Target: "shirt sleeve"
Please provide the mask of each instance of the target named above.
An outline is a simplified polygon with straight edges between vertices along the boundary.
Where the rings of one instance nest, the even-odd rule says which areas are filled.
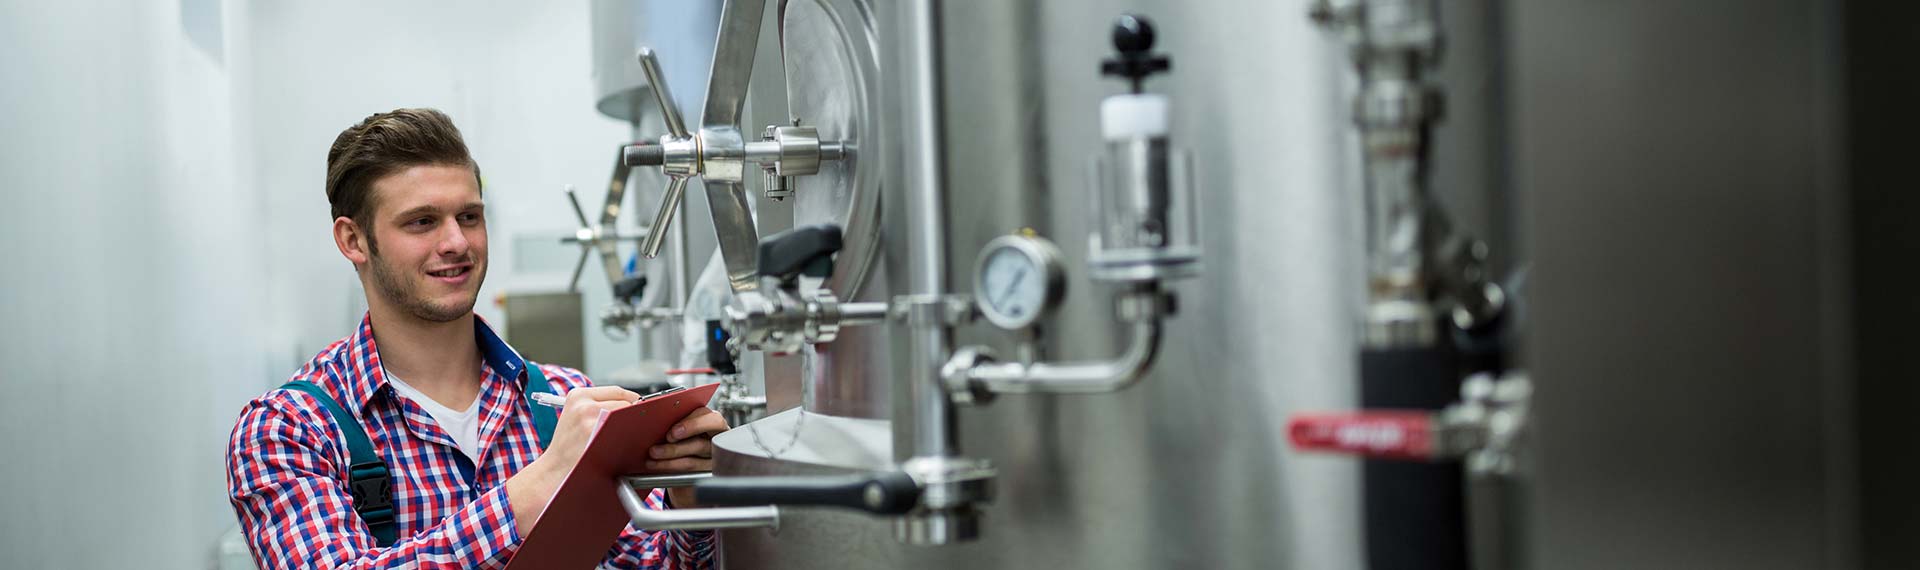
[[[635,528],[630,524],[617,539],[602,567],[623,570],[704,570],[714,568],[715,558],[715,531],[652,531]],[[666,509],[664,490],[655,489],[644,498],[645,505],[653,509]]]
[[[503,568],[520,542],[504,484],[484,493],[435,526],[382,549],[352,506],[345,483],[344,452],[325,427],[333,422],[309,396],[277,391],[254,401],[243,411],[231,437],[227,459],[229,497],[255,559],[262,568],[361,569],[400,568],[436,569]]]

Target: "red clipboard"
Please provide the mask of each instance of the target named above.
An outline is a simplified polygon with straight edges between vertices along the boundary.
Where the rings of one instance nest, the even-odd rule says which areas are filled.
[[[616,493],[617,479],[624,476],[651,473],[643,467],[651,447],[665,441],[667,429],[695,410],[707,404],[720,384],[716,383],[648,396],[627,407],[605,413],[578,464],[560,486],[509,563],[508,570],[593,569],[601,563],[614,542],[630,520]]]

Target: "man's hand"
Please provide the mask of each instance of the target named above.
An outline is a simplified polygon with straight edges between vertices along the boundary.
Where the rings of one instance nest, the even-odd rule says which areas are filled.
[[[579,461],[589,440],[600,421],[602,412],[626,407],[639,398],[639,394],[614,386],[596,386],[569,390],[550,443],[537,459],[510,478],[506,483],[509,502],[513,510],[517,530],[523,539],[531,530],[554,493]]]
[[[713,453],[712,436],[730,428],[722,416],[708,408],[702,407],[690,413],[668,431],[667,442],[653,447],[649,451],[649,459],[645,465],[647,469],[663,472],[702,472],[711,470]],[[680,487],[667,490],[671,506],[682,508],[697,506],[693,499],[693,489],[689,487]]]

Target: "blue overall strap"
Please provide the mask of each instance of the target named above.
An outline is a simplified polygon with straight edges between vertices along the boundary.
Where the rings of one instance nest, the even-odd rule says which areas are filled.
[[[549,381],[537,365],[520,357],[483,319],[474,318],[476,337],[483,360],[498,374],[509,379],[518,379],[524,369],[526,376],[523,397],[529,410],[542,451],[549,445],[557,423],[557,412],[551,407],[537,404],[533,398],[534,393],[553,393]]]
[[[541,449],[545,450],[550,443],[557,424],[557,413],[554,408],[537,404],[533,398],[534,393],[553,393],[549,381],[538,366],[529,364],[527,368],[527,379],[524,397],[532,415],[532,420]]]
[[[390,546],[398,540],[393,506],[390,473],[386,464],[377,454],[362,424],[322,388],[309,382],[296,380],[286,383],[283,388],[304,392],[316,398],[331,414],[345,435],[349,454],[349,487],[354,508],[376,539],[378,546]]]

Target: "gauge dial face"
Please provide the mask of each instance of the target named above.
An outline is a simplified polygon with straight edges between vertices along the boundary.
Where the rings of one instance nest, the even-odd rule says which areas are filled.
[[[1044,251],[1048,248],[1034,241],[1003,240],[990,245],[978,268],[975,294],[984,313],[992,323],[1005,328],[1014,329],[1031,326],[1055,301],[1060,273],[1055,261]]]

